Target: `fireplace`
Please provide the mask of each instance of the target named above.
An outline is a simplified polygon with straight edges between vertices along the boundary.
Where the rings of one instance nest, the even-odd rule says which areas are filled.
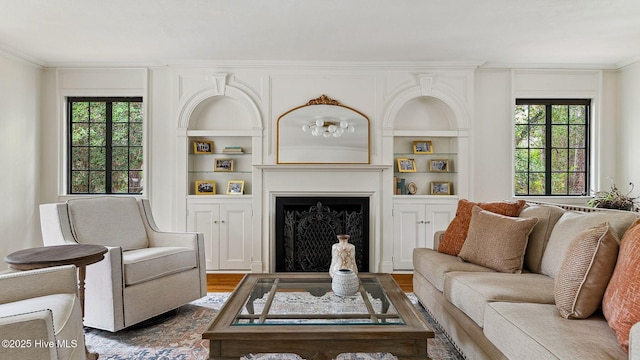
[[[331,259],[331,246],[337,242],[337,234],[347,234],[351,236],[349,242],[355,245],[356,251],[356,263],[360,272],[369,272],[369,197],[291,197],[281,196],[276,198],[275,207],[276,238],[275,249],[275,271],[280,272],[324,272],[329,270]]]

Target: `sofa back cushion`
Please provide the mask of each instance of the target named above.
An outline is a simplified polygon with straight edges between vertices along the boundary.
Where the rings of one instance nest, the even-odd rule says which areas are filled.
[[[637,219],[637,215],[631,212],[619,211],[597,211],[588,213],[571,211],[568,211],[563,214],[554,227],[543,255],[541,265],[541,273],[555,279],[556,278],[571,242],[578,234],[585,230],[603,223],[608,222],[610,226],[618,238],[622,238],[625,232],[632,223]]]
[[[75,199],[67,201],[69,217],[74,238],[80,243],[120,247],[124,250],[138,249],[148,247],[148,241],[146,231],[136,199],[128,197],[102,197],[87,199]]]
[[[529,236],[525,255],[523,268],[535,273],[540,273],[540,269],[542,257],[552,231],[555,225],[565,211],[565,210],[558,206],[548,205],[531,205],[522,210],[520,217],[525,218],[536,218],[539,220]]]

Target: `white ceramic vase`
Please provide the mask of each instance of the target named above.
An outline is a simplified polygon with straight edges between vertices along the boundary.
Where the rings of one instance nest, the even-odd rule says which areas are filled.
[[[332,260],[330,266],[329,273],[332,278],[341,269],[351,269],[356,275],[358,271],[355,259],[355,245],[348,243],[350,236],[345,234],[341,234],[337,235],[338,243],[332,245]]]
[[[355,295],[358,291],[360,283],[358,278],[356,274],[350,269],[339,269],[334,275],[332,281],[332,289],[335,294],[341,296],[351,296]]]

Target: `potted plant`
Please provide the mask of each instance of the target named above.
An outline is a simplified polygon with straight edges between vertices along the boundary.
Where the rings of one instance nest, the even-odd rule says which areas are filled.
[[[611,188],[609,191],[601,191],[595,192],[594,197],[587,203],[591,206],[597,208],[604,208],[631,211],[639,211],[638,197],[631,197],[630,195],[634,187],[633,183],[629,183],[631,189],[624,196],[612,181]]]

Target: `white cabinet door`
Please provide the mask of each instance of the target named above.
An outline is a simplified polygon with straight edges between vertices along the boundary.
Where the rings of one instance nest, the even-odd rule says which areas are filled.
[[[250,204],[221,204],[220,213],[220,245],[219,249],[220,257],[220,269],[231,270],[245,270],[250,269],[251,263],[252,229],[252,208]]]
[[[238,203],[196,204],[188,204],[187,231],[199,232],[204,234],[206,270],[250,270],[251,264],[252,232],[252,204]]]
[[[455,215],[456,205],[443,204],[441,205],[398,203],[393,207],[394,243],[394,247],[393,264],[394,270],[413,270],[413,249],[423,247],[434,248],[434,234],[438,231],[446,230],[448,225]]]
[[[219,205],[203,204],[188,204],[187,231],[203,233],[204,239],[206,270],[215,270],[219,269],[219,253],[218,251],[220,239],[219,230],[220,209]]]
[[[404,204],[395,204],[393,210],[394,238],[394,246],[393,265],[395,270],[407,270],[413,268],[412,261],[412,253],[414,248],[419,247],[424,247],[427,231],[426,227],[430,224],[426,224],[426,209],[424,205]]]

